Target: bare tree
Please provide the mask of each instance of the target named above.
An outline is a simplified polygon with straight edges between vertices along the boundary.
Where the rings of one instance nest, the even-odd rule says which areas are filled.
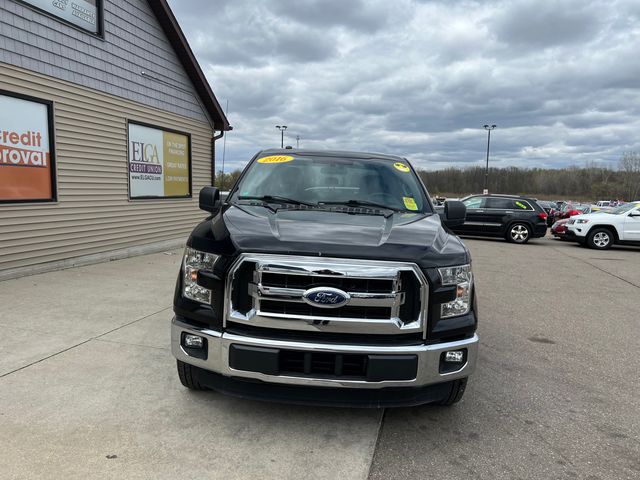
[[[625,192],[628,197],[625,199],[631,201],[638,199],[640,192],[640,153],[631,151],[629,152],[624,152],[619,162],[619,167],[623,174],[622,182],[624,186]]]
[[[640,198],[640,177],[637,164],[640,153],[626,154],[624,165],[621,158],[618,169],[596,166],[596,163],[586,164],[586,168],[570,167],[555,169],[532,168],[526,169],[513,167],[505,168],[490,168],[489,177],[489,191],[496,193],[520,193],[534,196],[594,201],[606,199],[616,199],[635,200]],[[452,167],[443,170],[429,171],[420,171],[421,176],[432,193],[460,196],[483,191],[484,167],[474,167],[461,169]]]

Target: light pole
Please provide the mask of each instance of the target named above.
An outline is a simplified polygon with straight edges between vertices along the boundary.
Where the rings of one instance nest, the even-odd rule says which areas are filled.
[[[488,125],[484,124],[484,129],[487,130],[488,136],[487,145],[486,164],[484,184],[484,188],[483,193],[486,194],[488,193],[488,185],[489,163],[489,159],[490,139],[491,131],[497,127],[497,125]]]
[[[284,132],[287,128],[287,126],[285,125],[279,126],[281,125],[277,125],[276,128],[280,130],[281,134],[281,148],[284,148]]]
[[[299,149],[299,147],[300,135],[296,135],[296,148]]]

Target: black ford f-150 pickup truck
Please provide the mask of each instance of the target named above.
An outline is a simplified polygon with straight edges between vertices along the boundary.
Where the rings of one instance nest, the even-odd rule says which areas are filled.
[[[466,209],[460,202],[446,202],[443,214],[436,213],[423,182],[405,159],[390,155],[344,152],[296,150],[267,150],[258,153],[247,166],[223,203],[217,188],[205,187],[199,194],[200,207],[212,214],[190,234],[175,291],[172,347],[182,384],[191,389],[212,389],[234,395],[293,403],[374,406],[406,406],[426,403],[453,404],[462,398],[468,377],[475,368],[478,341],[476,301],[469,251],[457,236],[445,227],[463,223]]]

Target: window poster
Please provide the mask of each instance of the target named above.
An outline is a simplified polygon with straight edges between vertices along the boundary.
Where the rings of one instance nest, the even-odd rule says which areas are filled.
[[[99,34],[100,30],[99,14],[101,10],[101,5],[100,0],[21,0],[24,2],[92,33]]]
[[[187,197],[191,196],[190,167],[191,160],[190,151],[190,139],[187,134],[169,131],[158,128],[133,123],[129,123],[128,130],[129,137],[128,152],[129,180],[130,198],[150,198]]]
[[[0,202],[51,201],[55,199],[54,169],[51,139],[51,104],[48,102],[0,93]]]

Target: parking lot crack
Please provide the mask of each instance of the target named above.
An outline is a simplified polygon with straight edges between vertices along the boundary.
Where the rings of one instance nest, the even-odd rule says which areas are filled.
[[[13,370],[0,375],[0,378],[3,378],[7,376],[49,359],[63,353],[71,350],[87,343],[91,341],[93,338],[88,339],[59,351],[47,356],[20,367]]]
[[[104,332],[92,338],[93,339],[99,339],[102,337],[114,332],[148,318],[155,315],[163,312],[172,308],[173,307],[165,307],[157,311],[136,319],[130,322],[121,325],[106,332]]]
[[[565,252],[561,252],[555,247],[551,247],[555,250],[565,255],[588,265],[602,272],[620,280],[636,288],[640,288],[640,285],[630,281],[620,276],[610,272],[582,258],[568,254]]]
[[[136,319],[132,321],[119,326],[108,331],[92,337],[64,349],[42,358],[0,375],[0,379],[7,376],[20,371],[49,359],[83,345],[93,340],[97,340],[106,335],[138,322],[165,311],[172,307],[165,307],[152,313]]]
[[[127,342],[113,340],[102,338],[95,338],[94,340],[96,341],[116,344],[132,346],[148,348],[156,349],[161,350],[169,350],[169,347],[162,347],[150,345],[141,344],[137,343]]]
[[[369,464],[367,478],[370,478],[371,476],[373,464],[375,460],[377,451],[380,447],[382,432],[386,415],[387,409],[385,408],[382,412],[376,434],[376,437],[373,450]]]

